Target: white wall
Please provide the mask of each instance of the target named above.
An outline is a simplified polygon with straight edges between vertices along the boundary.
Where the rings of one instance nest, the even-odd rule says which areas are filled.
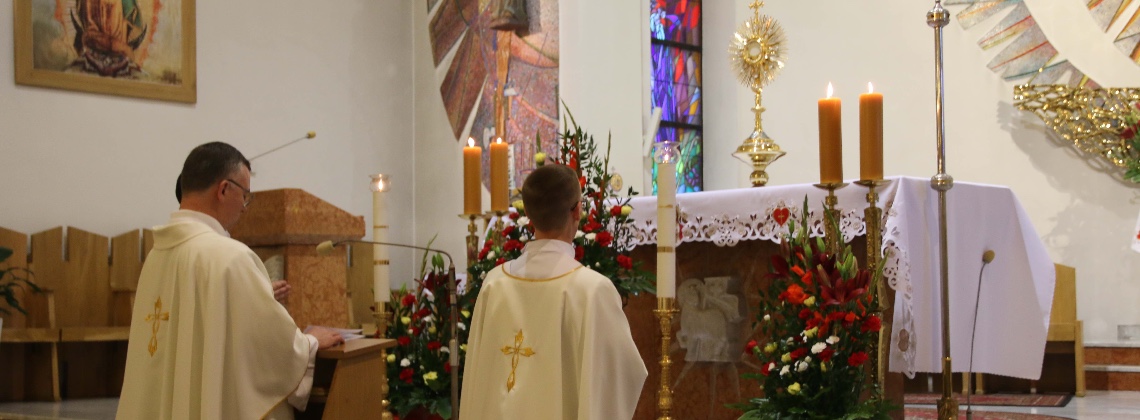
[[[412,239],[413,160],[412,127],[411,7],[410,3],[349,0],[332,7],[320,2],[198,2],[197,21],[198,103],[190,105],[18,86],[14,84],[11,37],[0,43],[0,167],[0,226],[29,233],[65,224],[109,236],[162,223],[177,206],[172,192],[185,155],[196,145],[214,140],[227,141],[250,157],[314,130],[319,136],[254,161],[253,189],[301,188],[371,222],[371,197],[367,187],[369,173],[389,172],[395,185],[390,195],[391,240],[403,241]],[[394,279],[410,278],[411,254],[392,250]],[[12,34],[12,0],[0,0],[0,33]]]

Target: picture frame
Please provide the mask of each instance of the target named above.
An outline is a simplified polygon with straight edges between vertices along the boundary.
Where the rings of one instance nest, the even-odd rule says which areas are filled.
[[[15,75],[16,83],[22,85],[196,104],[196,55],[195,0],[13,0]]]

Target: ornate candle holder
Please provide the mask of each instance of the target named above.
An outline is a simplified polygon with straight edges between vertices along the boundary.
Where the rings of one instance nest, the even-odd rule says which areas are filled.
[[[375,302],[373,314],[377,327],[377,338],[386,338],[388,324],[393,314],[387,310],[386,302]],[[393,417],[389,411],[390,403],[388,396],[390,390],[388,385],[386,369],[381,369],[380,373],[381,377],[382,391],[383,400],[381,402],[382,412],[381,410],[381,420],[391,420]],[[386,361],[387,353],[386,349],[381,349],[381,360]]]
[[[812,184],[818,188],[825,189],[829,192],[825,200],[824,224],[825,230],[825,239],[828,251],[833,254],[838,254],[843,242],[839,226],[841,215],[836,208],[838,201],[835,191],[847,186],[848,183],[838,182],[836,183],[828,183]]]
[[[504,242],[504,238],[502,234],[505,228],[505,223],[503,219],[507,215],[507,211],[495,211],[488,215],[488,221],[491,216],[495,219],[494,229],[492,230],[491,239],[495,247],[501,248]]]
[[[466,237],[466,251],[468,267],[472,266],[477,260],[479,251],[478,236],[478,228],[476,220],[482,217],[482,215],[476,214],[462,214],[458,216],[462,219],[466,219],[469,221],[468,228],[468,234]]]
[[[672,320],[675,314],[679,312],[675,305],[675,298],[666,298],[658,297],[657,302],[657,308],[653,311],[659,321],[661,337],[661,342],[659,363],[660,367],[660,379],[658,391],[658,415],[657,420],[672,420],[670,413],[672,408],[673,394],[670,384],[670,375],[672,362],[669,353],[672,331]]]
[[[878,195],[875,188],[886,185],[891,181],[881,180],[860,180],[855,183],[869,188],[866,197],[869,206],[864,210],[864,215],[866,230],[866,244],[867,250],[866,267],[870,270],[876,269],[882,260],[882,209],[877,207]],[[872,374],[872,381],[878,384],[880,389],[885,389],[885,383],[888,355],[889,349],[886,342],[889,335],[884,335],[882,331],[891,331],[890,322],[883,321],[878,335],[878,343],[876,349],[872,354],[872,365],[876,367]],[[887,289],[883,280],[880,276],[872,286],[873,293],[879,297],[879,306],[876,311],[880,313],[880,319],[885,319],[883,314],[888,308],[884,297]]]

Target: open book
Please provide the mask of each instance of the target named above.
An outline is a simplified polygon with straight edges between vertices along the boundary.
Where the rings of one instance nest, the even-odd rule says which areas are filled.
[[[340,334],[343,340],[346,341],[366,337],[360,333],[362,333],[362,329],[343,329],[339,328],[323,327],[334,331]],[[310,325],[306,328],[304,332],[307,333],[314,327]]]

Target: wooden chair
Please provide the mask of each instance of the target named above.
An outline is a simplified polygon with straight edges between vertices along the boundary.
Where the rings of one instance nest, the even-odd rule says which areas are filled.
[[[120,392],[125,368],[126,348],[134,293],[143,257],[151,245],[149,232],[130,231],[109,241],[106,237],[74,228],[66,230],[60,227],[32,235],[32,261],[28,266],[44,293],[23,295],[30,316],[12,323],[23,328],[20,333],[10,334],[8,328],[0,338],[5,343],[11,343],[12,357],[4,357],[0,367],[13,362],[13,373],[0,387],[0,400],[59,400],[64,398],[114,397]],[[19,250],[12,256],[17,261],[27,261],[26,235],[2,229],[0,233],[0,245]]]

